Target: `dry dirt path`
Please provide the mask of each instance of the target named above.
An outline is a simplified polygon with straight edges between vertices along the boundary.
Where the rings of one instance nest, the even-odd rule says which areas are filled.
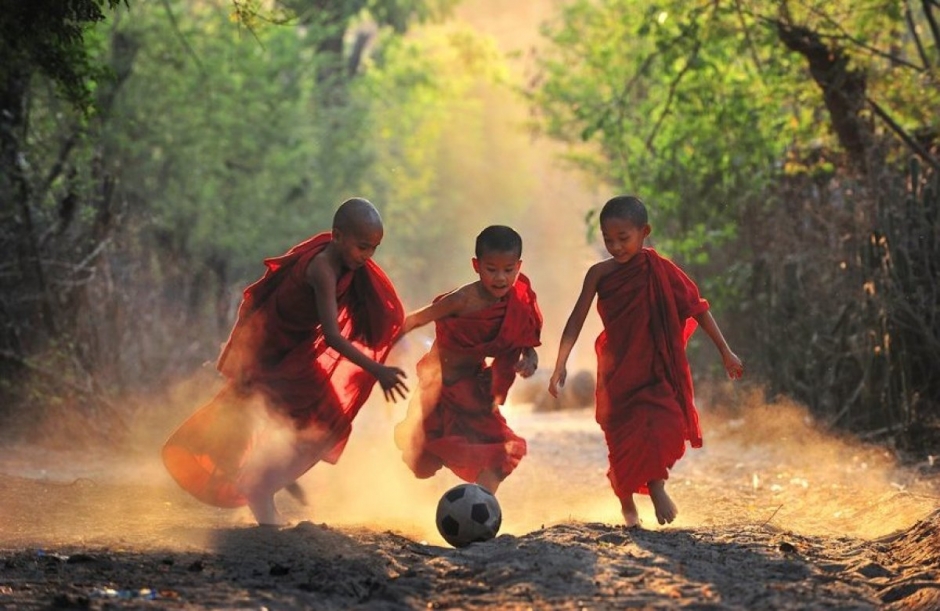
[[[293,525],[280,529],[252,527],[245,512],[205,508],[176,489],[154,458],[163,430],[141,440],[134,455],[118,458],[106,452],[64,452],[27,446],[0,450],[0,608],[361,609],[546,609],[694,608],[699,609],[940,608],[940,532],[935,469],[931,464],[901,468],[881,449],[867,448],[818,433],[796,408],[758,405],[736,418],[705,417],[706,447],[689,453],[674,471],[668,486],[680,508],[680,518],[667,528],[653,524],[647,499],[640,502],[644,529],[628,531],[617,525],[617,505],[604,477],[605,455],[602,438],[588,411],[534,414],[518,409],[509,413],[510,422],[529,440],[531,453],[499,492],[505,518],[502,533],[495,540],[458,550],[447,547],[433,529],[433,511],[438,495],[457,481],[446,475],[418,483],[401,465],[385,434],[395,415],[379,406],[360,422],[346,455],[336,467],[316,467],[302,482],[315,499],[309,509],[278,499]]]

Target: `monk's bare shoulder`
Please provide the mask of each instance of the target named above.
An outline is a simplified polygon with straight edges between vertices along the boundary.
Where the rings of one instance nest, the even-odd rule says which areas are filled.
[[[601,278],[614,271],[620,265],[614,258],[609,258],[592,265],[588,270],[585,276],[584,287],[586,289],[592,290],[596,289],[598,283]]]
[[[476,283],[468,283],[456,289],[443,298],[452,300],[452,315],[459,317],[480,308],[476,303],[478,290],[476,288]]]
[[[320,252],[313,256],[308,263],[304,274],[307,284],[317,291],[328,286],[336,286],[338,275],[325,252]]]

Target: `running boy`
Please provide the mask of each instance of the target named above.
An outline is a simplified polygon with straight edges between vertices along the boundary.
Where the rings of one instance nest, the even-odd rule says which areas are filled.
[[[598,360],[596,395],[596,419],[604,432],[609,452],[609,480],[620,501],[626,526],[638,526],[639,518],[633,495],[640,492],[650,495],[659,524],[672,523],[678,510],[664,489],[669,470],[684,453],[686,439],[696,448],[702,446],[702,436],[693,397],[692,379],[685,351],[686,342],[699,324],[717,347],[728,375],[735,380],[743,374],[743,363],[729,348],[696,285],[674,264],[643,244],[651,230],[646,209],[640,198],[622,195],[607,201],[600,214],[600,227],[610,258],[593,265],[586,273],[581,292],[563,330],[556,364],[549,383],[549,392],[556,397],[567,376],[566,364],[596,294],[603,330],[594,344]]]
[[[378,380],[388,400],[405,397],[404,371],[383,364],[403,321],[403,309],[391,281],[371,259],[383,237],[383,224],[377,209],[366,199],[355,198],[345,201],[335,212],[332,231],[321,233],[290,249],[285,255],[265,260],[267,269],[262,278],[245,290],[236,323],[216,365],[227,381],[220,393],[181,425],[167,440],[162,453],[166,468],[182,487],[204,502],[221,507],[249,506],[258,524],[279,524],[283,522],[274,504],[274,493],[285,487],[299,495],[295,481],[321,459],[334,464],[347,444],[352,422]]]
[[[465,481],[478,484],[495,493],[501,482],[513,471],[527,451],[526,441],[514,433],[499,410],[516,375],[530,377],[537,368],[536,346],[540,345],[542,317],[528,279],[520,273],[522,241],[518,233],[507,226],[489,226],[477,236],[472,266],[480,279],[437,297],[429,304],[405,317],[402,335],[427,323],[436,322],[436,338],[429,351],[417,364],[419,387],[412,397],[406,417],[395,429],[395,440],[407,464],[418,478],[430,478],[444,465]],[[492,364],[486,365],[487,357],[492,357]]]

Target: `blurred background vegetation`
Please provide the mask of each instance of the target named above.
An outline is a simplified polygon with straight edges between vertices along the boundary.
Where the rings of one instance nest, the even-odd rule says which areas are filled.
[[[524,267],[539,290],[546,317],[542,367],[552,364],[558,335],[587,265],[601,255],[593,215],[609,194],[631,191],[651,206],[654,246],[679,261],[699,283],[754,382],[805,403],[822,423],[919,453],[936,447],[940,425],[940,152],[940,5],[936,0],[526,1],[510,3],[493,0],[70,0],[30,3],[0,0],[0,360],[0,419],[11,436],[51,414],[118,441],[136,396],[156,396],[214,359],[231,325],[241,289],[262,273],[261,260],[327,227],[337,203],[354,194],[376,202],[388,226],[377,258],[396,282],[408,309],[469,279],[473,237],[488,223],[513,224],[525,237]],[[721,373],[709,346],[691,348],[701,378]],[[590,336],[580,342],[589,367]]]

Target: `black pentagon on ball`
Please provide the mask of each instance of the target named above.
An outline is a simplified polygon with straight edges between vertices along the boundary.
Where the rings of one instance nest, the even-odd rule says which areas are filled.
[[[440,522],[440,528],[443,532],[441,533],[448,536],[453,537],[457,536],[459,529],[459,522],[450,516],[445,516]]]
[[[485,503],[474,503],[471,509],[471,519],[476,522],[484,525],[490,517],[490,512]]]
[[[446,500],[452,503],[458,500],[464,496],[467,488],[464,484],[450,489],[445,495]]]

